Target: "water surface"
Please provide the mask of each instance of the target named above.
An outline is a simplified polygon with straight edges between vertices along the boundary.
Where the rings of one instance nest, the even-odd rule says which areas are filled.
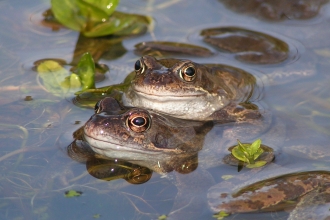
[[[72,103],[73,94],[68,94],[64,97],[57,97],[45,91],[32,67],[35,61],[46,58],[61,58],[70,64],[79,34],[64,28],[56,32],[40,24],[41,13],[50,7],[49,2],[40,0],[10,1],[2,0],[0,4],[0,58],[0,94],[0,135],[1,139],[0,150],[0,219],[92,219],[100,215],[100,219],[157,219],[159,215],[170,214],[177,190],[172,175],[166,178],[154,173],[152,179],[142,185],[131,185],[123,180],[109,181],[98,180],[87,173],[85,164],[76,162],[67,156],[65,149],[73,140],[72,133],[82,125],[93,113],[93,109],[82,109]],[[154,17],[154,25],[150,32],[145,35],[125,40],[123,44],[128,52],[115,60],[102,58],[98,62],[108,65],[110,69],[104,81],[97,84],[98,87],[121,82],[132,69],[138,56],[133,53],[134,45],[143,41],[158,40],[191,43],[206,47],[217,53],[213,57],[198,58],[186,57],[201,63],[219,63],[235,66],[264,77],[263,100],[275,117],[281,117],[286,124],[286,130],[279,138],[283,139],[282,144],[274,147],[278,154],[277,164],[293,170],[298,167],[304,170],[329,170],[330,112],[329,83],[330,35],[330,5],[324,5],[316,17],[306,20],[284,20],[277,22],[264,21],[252,16],[231,11],[217,1],[178,0],[166,1],[124,1],[120,2],[119,11],[144,14]],[[259,65],[244,63],[234,59],[232,54],[217,51],[205,43],[199,35],[203,28],[235,26],[265,33],[282,40],[288,44],[290,52],[286,61],[269,65]],[[216,182],[222,181],[220,177],[225,174],[237,175],[236,167],[219,166],[209,169]],[[218,132],[222,128],[217,126],[206,136],[204,149],[219,142]],[[281,218],[286,213],[267,213],[265,214],[253,214],[253,218]],[[63,193],[71,189],[84,192],[80,197],[66,198]],[[212,214],[205,206],[201,211],[201,219],[213,219]],[[234,215],[233,219],[245,219],[245,215]],[[26,96],[32,96],[33,101],[24,101]],[[263,139],[264,143],[273,141],[271,137]],[[200,154],[208,154],[206,150]],[[267,77],[272,78],[267,83]],[[204,169],[202,164],[199,169]]]

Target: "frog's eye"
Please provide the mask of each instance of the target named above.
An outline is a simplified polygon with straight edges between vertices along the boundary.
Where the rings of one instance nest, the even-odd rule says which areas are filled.
[[[196,71],[194,67],[192,66],[187,66],[189,67],[185,67],[179,71],[181,72],[179,73],[181,78],[186,81],[189,82],[193,81],[196,77]]]
[[[132,112],[128,117],[126,123],[127,127],[131,130],[138,133],[143,132],[149,129],[151,122],[150,116],[145,112],[137,111],[136,112]]]
[[[143,62],[141,60],[137,60],[135,63],[134,68],[136,73],[139,74],[143,73],[145,69],[144,66]]]
[[[94,110],[95,114],[100,113],[102,111],[101,106],[101,101],[103,100],[98,101],[95,105]]]

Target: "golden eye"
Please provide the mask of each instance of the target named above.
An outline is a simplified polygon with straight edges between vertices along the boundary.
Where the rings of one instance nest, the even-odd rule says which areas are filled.
[[[146,112],[136,111],[134,113],[134,111],[130,113],[130,114],[127,118],[127,119],[126,123],[128,128],[133,131],[139,133],[143,132],[149,129],[151,122],[150,116]]]
[[[98,101],[95,105],[94,110],[95,114],[100,113],[102,111],[101,106],[101,104],[102,100]]]
[[[134,68],[136,73],[138,74],[142,74],[144,72],[145,68],[143,62],[140,60],[142,59],[138,60],[135,62]]]
[[[189,82],[193,81],[196,77],[196,71],[194,67],[193,66],[189,66],[187,67],[186,67],[181,70],[180,71],[180,77],[184,80],[188,82]]]

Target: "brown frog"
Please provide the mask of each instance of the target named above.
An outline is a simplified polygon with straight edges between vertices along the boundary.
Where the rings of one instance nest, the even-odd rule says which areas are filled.
[[[194,157],[202,149],[204,136],[213,126],[212,122],[187,121],[161,115],[153,112],[138,108],[129,108],[121,106],[114,98],[107,97],[96,104],[96,113],[86,123],[84,127],[84,137],[94,151],[99,154],[112,158],[117,158],[124,159],[128,161],[146,161],[151,160],[156,162],[151,167],[161,173],[169,171],[184,159]],[[172,156],[176,156],[176,160],[171,160]]]
[[[257,89],[255,77],[244,71],[233,67],[222,65],[203,65],[195,63],[189,60],[169,59],[162,59],[158,60],[150,56],[144,56],[135,63],[136,76],[131,82],[129,88],[123,95],[122,101],[125,106],[143,107],[149,109],[178,118],[196,120],[216,120],[224,122],[242,121],[248,118],[259,118],[261,115],[257,106],[249,102]]]
[[[96,105],[96,114],[91,117],[84,127],[84,135],[94,151],[107,157],[124,159],[149,168],[157,172],[165,174],[170,171],[175,170],[181,173],[188,173],[197,168],[196,156],[203,147],[212,148],[211,154],[217,153],[216,148],[222,148],[218,145],[205,146],[204,141],[205,134],[209,132],[212,125],[208,123],[180,120],[138,108],[127,108],[122,106],[115,100],[111,98],[105,98]],[[227,181],[223,181],[215,186],[209,174],[194,172],[192,176],[186,178],[182,177],[177,178],[179,191],[175,209],[169,216],[174,217],[184,202],[190,201],[192,205],[202,202],[194,200],[202,199],[195,195],[187,196],[193,189],[195,194],[205,192],[205,186],[211,187],[208,192],[208,198],[211,209],[216,212],[223,211],[230,213],[264,210],[269,210],[273,205],[284,204],[288,206],[285,202],[301,198],[301,202],[297,205],[297,209],[309,204],[303,196],[308,196],[315,200],[318,196],[322,198],[322,204],[329,202],[328,191],[327,187],[329,183],[329,172],[319,172],[297,173],[290,175],[283,174],[302,170],[301,168],[294,170],[282,167],[276,164],[271,164],[263,168],[254,169]],[[190,186],[193,181],[195,185],[202,176],[202,187]],[[206,154],[200,154],[198,161],[207,161]],[[292,216],[299,215],[294,210]],[[238,193],[230,194],[239,189]],[[225,131],[222,138],[226,138]],[[269,131],[273,137],[273,132]],[[210,151],[206,151],[210,155]]]

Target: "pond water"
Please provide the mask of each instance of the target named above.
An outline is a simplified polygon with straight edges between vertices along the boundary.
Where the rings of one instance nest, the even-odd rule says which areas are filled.
[[[223,126],[216,126],[205,136],[204,147],[200,154],[201,160],[197,171],[186,175],[188,180],[176,180],[175,174],[171,173],[165,177],[154,172],[151,179],[144,184],[132,185],[121,179],[110,181],[99,180],[88,174],[85,163],[78,163],[67,156],[66,148],[73,140],[72,133],[85,123],[95,111],[91,109],[81,108],[72,103],[73,94],[68,94],[64,97],[55,96],[45,90],[34,67],[34,62],[46,58],[64,59],[68,64],[72,61],[79,33],[62,28],[54,32],[48,27],[41,25],[42,13],[50,7],[50,2],[43,0],[8,1],[2,0],[0,4],[0,58],[0,94],[0,141],[0,219],[156,219],[163,214],[193,219],[213,219],[213,212],[207,208],[206,194],[210,184],[203,183],[212,175],[212,181],[221,182],[223,175],[239,175],[237,168],[223,165],[221,161],[226,154],[226,149],[236,142],[236,138],[229,141],[222,140],[219,135],[224,130]],[[134,63],[139,57],[134,52],[134,45],[144,41],[170,41],[196,44],[210,49],[215,55],[208,57],[179,56],[179,58],[188,58],[198,63],[211,63],[224,64],[240,68],[262,78],[262,100],[274,117],[279,121],[271,126],[278,126],[273,134],[271,129],[260,139],[275,149],[276,155],[275,163],[277,167],[263,170],[256,178],[265,179],[279,167],[285,168],[276,175],[298,171],[321,170],[327,171],[330,167],[330,77],[329,73],[330,61],[330,4],[323,5],[317,15],[309,19],[283,19],[278,21],[264,20],[251,12],[247,13],[232,11],[219,1],[173,0],[164,2],[160,0],[136,1],[122,0],[118,9],[124,12],[148,15],[154,19],[153,28],[144,35],[124,40],[123,45],[128,51],[121,56],[110,58],[101,56],[98,62],[109,67],[105,80],[96,84],[98,87],[119,83],[133,70]],[[218,27],[237,27],[264,33],[288,43],[289,49],[287,58],[282,62],[271,64],[258,64],[245,62],[235,58],[235,54],[217,50],[205,43],[200,35],[202,29]],[[269,212],[253,214],[233,214],[228,219],[264,218],[284,219],[288,216],[288,212]],[[200,187],[183,189],[176,185],[196,181],[204,176],[198,173],[205,173],[205,181],[201,180]],[[82,196],[70,198],[65,197],[65,191],[74,190],[82,192]],[[176,197],[179,189],[179,194],[195,194],[199,201],[196,206],[190,196]],[[219,160],[218,164],[209,168],[205,158]],[[215,145],[220,147],[219,155],[209,151]],[[250,141],[258,136],[243,136],[243,141]],[[26,101],[26,96],[31,96],[33,100]],[[231,128],[225,132],[235,132]],[[244,168],[242,173],[250,172]]]

